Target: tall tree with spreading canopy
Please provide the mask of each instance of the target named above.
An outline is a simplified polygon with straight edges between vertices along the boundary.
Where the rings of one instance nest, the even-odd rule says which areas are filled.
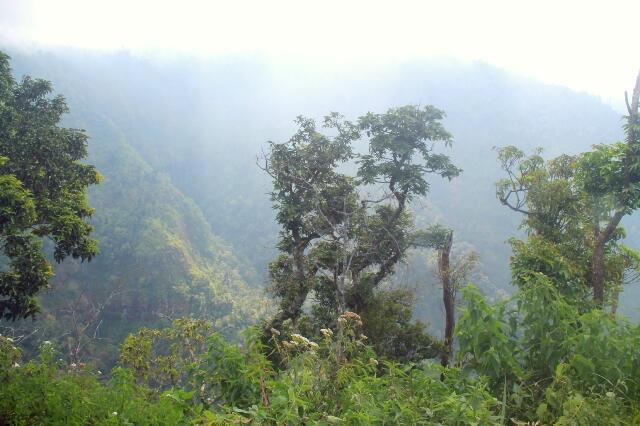
[[[309,292],[312,288],[318,266],[309,260],[306,251],[314,240],[318,239],[327,231],[324,220],[317,207],[322,195],[326,197],[333,192],[339,193],[350,190],[343,177],[334,169],[352,157],[351,142],[359,136],[354,124],[344,122],[337,113],[325,118],[325,127],[336,129],[339,135],[333,138],[324,135],[317,131],[316,124],[313,120],[302,117],[295,119],[300,128],[288,142],[279,144],[271,142],[269,152],[264,158],[263,170],[270,175],[273,181],[273,189],[271,196],[276,212],[276,219],[282,227],[278,248],[282,253],[269,267],[274,293],[281,298],[281,307],[273,322],[273,326],[278,326],[285,320],[298,317]],[[339,223],[342,218],[336,217],[334,222]]]
[[[410,323],[410,313],[407,309],[407,297],[401,292],[381,292],[378,287],[392,273],[411,245],[412,218],[407,211],[408,203],[416,197],[426,195],[430,186],[425,177],[432,173],[451,180],[461,172],[447,156],[433,152],[437,143],[451,144],[451,137],[441,124],[444,113],[432,106],[420,107],[410,105],[390,110],[382,114],[368,113],[353,124],[335,113],[326,117],[324,124],[334,135],[330,137],[319,132],[314,121],[306,118],[298,118],[299,131],[286,143],[272,143],[264,158],[263,169],[272,177],[274,189],[271,194],[278,221],[282,227],[279,248],[282,253],[270,266],[271,288],[281,301],[280,310],[269,326],[277,328],[286,320],[296,321],[302,314],[302,308],[310,293],[314,294],[313,319],[317,328],[333,326],[338,315],[347,310],[366,316],[380,315],[380,304],[393,311],[394,318],[370,333],[373,339],[380,338],[388,348],[400,343],[395,340]],[[369,141],[369,151],[363,155],[354,154],[352,144],[363,137]],[[352,160],[358,164],[357,176],[350,176],[340,172],[340,167]],[[366,187],[380,193],[372,200],[360,198]],[[418,356],[414,351],[402,349],[409,356]],[[364,324],[382,324],[365,320]],[[395,323],[398,328],[390,331]]]
[[[69,110],[62,96],[50,96],[53,90],[50,82],[25,76],[19,83],[13,79],[8,56],[0,52],[0,241],[5,259],[0,275],[0,317],[11,320],[33,316],[39,311],[36,296],[40,290],[46,287],[53,271],[42,249],[43,239],[49,239],[53,244],[53,257],[57,263],[69,256],[88,261],[98,253],[97,242],[89,236],[93,227],[85,221],[93,213],[86,196],[87,186],[100,182],[100,177],[93,166],[80,163],[87,155],[87,136],[83,130],[60,127],[60,119]]]
[[[640,78],[639,72],[630,102],[625,92],[628,113],[624,127],[626,138],[625,142],[595,145],[592,150],[576,156],[564,155],[545,162],[539,151],[528,157],[518,148],[511,146],[498,149],[498,158],[508,177],[497,182],[497,196],[502,204],[525,215],[523,226],[533,234],[531,240],[548,252],[556,245],[561,256],[549,255],[552,264],[562,258],[567,260],[561,269],[566,270],[567,279],[570,270],[583,271],[573,275],[590,286],[595,304],[603,307],[607,280],[616,295],[623,280],[625,270],[638,267],[638,255],[619,243],[625,232],[618,226],[623,217],[630,214],[640,206],[640,120],[639,116]],[[516,254],[525,252],[529,249],[516,242]]]

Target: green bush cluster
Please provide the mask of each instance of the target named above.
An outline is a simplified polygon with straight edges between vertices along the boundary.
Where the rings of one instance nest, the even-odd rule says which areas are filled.
[[[205,322],[181,318],[165,329],[144,329],[128,337],[122,344],[119,365],[107,376],[89,366],[69,364],[59,359],[52,344],[44,343],[37,357],[23,364],[20,351],[7,337],[0,337],[0,416],[7,425],[51,424],[199,424],[210,425],[245,424],[334,424],[357,425],[382,424],[439,424],[448,425],[487,424],[628,425],[640,423],[640,327],[599,309],[580,314],[542,274],[532,274],[530,283],[512,298],[491,305],[473,285],[464,290],[464,305],[457,330],[458,346],[456,365],[445,368],[430,360],[414,363],[398,363],[379,358],[362,333],[363,325],[359,315],[347,312],[339,317],[335,329],[323,329],[317,342],[285,329],[271,331],[272,341],[265,346],[259,329],[247,329],[243,345],[228,342]],[[278,351],[278,365],[271,363],[269,350]]]
[[[38,356],[21,365],[20,352],[8,338],[0,337],[0,423],[11,425],[85,425],[93,424],[110,425],[143,425],[180,424],[185,418],[182,406],[166,395],[154,395],[145,388],[136,384],[131,369],[116,368],[112,371],[109,379],[103,379],[102,374],[83,365],[67,364],[58,358],[55,350],[49,342],[42,345]]]
[[[474,286],[464,289],[465,307],[458,325],[459,350],[458,357],[462,369],[472,374],[479,374],[487,379],[492,394],[502,399],[506,416],[516,424],[531,422],[565,425],[607,425],[638,424],[640,420],[640,384],[638,373],[640,369],[640,327],[612,314],[595,309],[582,313],[562,296],[549,278],[542,274],[532,274],[526,287],[509,300],[493,305],[489,304]]]
[[[269,362],[256,330],[249,330],[243,346],[228,343],[218,333],[207,333],[205,345],[183,345],[195,336],[187,332],[202,322],[187,320],[175,321],[173,327],[162,330],[147,330],[129,337],[122,346],[121,365],[113,370],[108,380],[89,366],[69,365],[56,358],[56,352],[50,343],[41,347],[39,356],[22,365],[19,351],[8,338],[1,338],[0,415],[7,424],[205,424],[213,425],[244,424],[489,424],[496,421],[500,403],[488,392],[484,380],[472,377],[455,368],[444,370],[437,364],[400,364],[379,360],[360,332],[360,320],[354,314],[341,317],[337,331],[323,330],[324,339],[316,343],[296,333],[275,343],[276,349],[286,361],[286,368],[277,369]],[[139,350],[130,350],[134,343]],[[178,346],[185,351],[174,351]]]

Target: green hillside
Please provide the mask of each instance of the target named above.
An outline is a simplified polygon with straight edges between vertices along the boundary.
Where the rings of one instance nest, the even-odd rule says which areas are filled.
[[[267,263],[273,256],[277,233],[268,196],[268,181],[255,162],[267,140],[281,141],[293,130],[293,118],[300,114],[317,118],[333,110],[352,116],[408,103],[437,105],[448,113],[445,123],[456,141],[450,153],[464,172],[451,182],[433,182],[430,199],[415,204],[419,225],[439,221],[456,229],[456,240],[481,254],[480,278],[485,289],[510,291],[510,274],[507,267],[510,249],[505,240],[518,233],[518,217],[497,203],[493,183],[501,176],[493,147],[515,144],[526,150],[542,146],[548,156],[585,150],[593,144],[620,138],[619,114],[591,96],[525,79],[481,63],[466,64],[444,59],[437,59],[389,64],[371,69],[355,66],[345,70],[329,66],[311,69],[296,61],[275,61],[259,56],[225,56],[214,60],[142,58],[125,54],[67,53],[35,53],[14,55],[15,69],[51,79],[68,97],[75,116],[89,111],[101,114],[123,133],[131,147],[155,170],[163,174],[201,209],[213,232],[224,239],[238,258],[250,267],[241,268],[244,279],[260,286],[264,281]],[[419,299],[432,290],[433,276],[426,270],[423,255],[418,253],[401,278],[404,284],[416,289]],[[440,321],[427,300],[417,311],[423,320]],[[631,245],[637,244],[635,220],[625,220]]]
[[[71,113],[58,121],[66,102],[50,95],[47,82],[26,78],[22,84],[12,80],[5,55],[0,57],[0,291],[0,424],[338,425],[400,424],[485,425],[628,425],[640,423],[640,325],[635,321],[640,263],[637,210],[640,206],[640,75],[621,127],[619,114],[593,97],[523,79],[481,63],[465,64],[442,59],[352,68],[319,67],[256,56],[226,56],[213,60],[144,58],[122,53],[14,52],[15,74],[43,77],[65,96]]]
[[[125,134],[103,109],[96,108],[97,100],[87,101],[87,97],[74,97],[71,90],[68,100],[75,113],[67,118],[69,126],[85,128],[91,136],[89,162],[95,165],[103,176],[102,184],[90,190],[89,199],[96,212],[92,219],[96,236],[100,242],[100,255],[90,262],[67,260],[57,267],[50,289],[42,294],[43,321],[34,322],[30,320],[5,324],[16,335],[28,336],[23,343],[27,349],[36,348],[43,340],[52,341],[69,351],[69,355],[84,362],[92,361],[104,366],[113,365],[119,344],[126,335],[144,326],[158,326],[169,323],[174,319],[189,315],[213,321],[217,330],[232,338],[245,327],[256,323],[268,312],[270,304],[257,284],[257,274],[249,263],[238,259],[228,244],[212,232],[211,227],[196,204],[173,185],[169,176],[156,170],[140,156],[130,141],[133,136]]]

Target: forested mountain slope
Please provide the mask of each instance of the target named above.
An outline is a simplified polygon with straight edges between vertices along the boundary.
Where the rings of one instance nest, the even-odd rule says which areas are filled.
[[[154,289],[142,298],[123,294],[114,315],[131,315],[154,311],[150,306],[164,306],[163,314],[171,315],[184,309],[199,313],[204,308],[224,317],[234,302],[252,306],[256,304],[243,296],[244,281],[261,288],[267,263],[273,256],[277,230],[267,193],[270,184],[255,162],[267,140],[283,141],[291,135],[295,115],[318,117],[337,110],[349,118],[403,104],[432,104],[447,112],[446,126],[455,138],[449,156],[465,172],[451,182],[434,181],[428,199],[417,202],[417,223],[424,226],[436,220],[454,228],[458,246],[476,250],[480,256],[479,284],[487,289],[510,291],[507,238],[516,234],[520,216],[501,206],[495,198],[494,181],[501,176],[493,147],[514,144],[526,150],[541,146],[549,156],[586,150],[592,144],[620,139],[619,114],[592,96],[520,78],[487,65],[438,60],[344,68],[283,61],[273,62],[267,58],[231,56],[209,61],[183,58],[179,61],[135,57],[128,54],[11,52],[15,71],[52,80],[57,90],[65,94],[71,107],[70,124],[86,128],[92,137],[90,142],[91,160],[105,176],[105,182],[91,193],[102,253],[90,266],[67,266],[57,274],[68,285],[82,277],[90,288],[113,287],[124,275],[139,288]],[[434,281],[423,252],[416,252],[398,276],[400,282],[416,289],[418,316],[436,322],[440,320],[439,303],[430,296]],[[210,280],[224,296],[224,308],[215,308],[202,290]],[[638,227],[631,221],[626,222],[629,240],[634,246]],[[179,293],[189,292],[175,307],[169,302]]]
[[[101,184],[91,189],[89,199],[96,212],[92,219],[95,229],[94,235],[100,240],[100,254],[87,264],[68,259],[57,267],[50,289],[42,294],[43,310],[38,321],[26,320],[2,325],[13,329],[14,336],[27,335],[23,342],[24,347],[33,348],[45,340],[53,341],[68,352],[71,359],[82,361],[99,361],[101,365],[113,365],[118,345],[127,334],[146,326],[158,326],[184,316],[194,316],[213,321],[217,329],[230,337],[235,337],[237,332],[265,316],[269,305],[261,290],[255,287],[256,275],[251,266],[237,258],[227,243],[213,233],[200,208],[171,183],[170,177],[156,170],[138,154],[130,141],[137,136],[123,131],[95,99],[77,95],[83,90],[81,85],[75,89],[68,87],[68,101],[73,112],[67,119],[68,126],[86,129],[91,136],[89,161],[98,168],[103,177]]]
[[[640,252],[625,245],[637,246],[640,169],[640,74],[624,119],[594,98],[519,78],[482,64],[466,65],[442,60],[343,68],[248,57],[226,57],[214,61],[142,59],[125,54],[53,53],[13,54],[16,73],[47,78],[67,97],[71,113],[59,124],[67,104],[60,98],[48,98],[50,83],[27,78],[20,84],[11,78],[7,56],[0,56],[0,97],[2,208],[2,302],[11,309],[0,326],[0,418],[11,424],[582,424],[640,424],[640,325],[619,314],[621,299],[627,314],[637,307]],[[332,110],[342,111],[354,124],[333,113],[322,123],[296,114],[318,118]],[[52,280],[47,255],[60,260]],[[7,321],[36,313],[34,320]],[[433,321],[431,331],[418,319]]]

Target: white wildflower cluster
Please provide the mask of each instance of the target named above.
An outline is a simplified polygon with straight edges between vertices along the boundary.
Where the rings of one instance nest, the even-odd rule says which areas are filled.
[[[292,339],[292,343],[296,345],[308,345],[310,341],[305,337],[299,334],[295,333],[294,333],[291,335]]]
[[[283,344],[287,349],[299,348],[315,350],[319,348],[318,344],[297,333],[293,333],[291,336],[291,341],[284,341]]]
[[[9,337],[6,337],[1,334],[0,333],[0,338],[7,341],[9,344],[11,350],[17,350],[17,348],[13,345],[14,341],[15,340]],[[1,340],[0,342],[1,344]]]

